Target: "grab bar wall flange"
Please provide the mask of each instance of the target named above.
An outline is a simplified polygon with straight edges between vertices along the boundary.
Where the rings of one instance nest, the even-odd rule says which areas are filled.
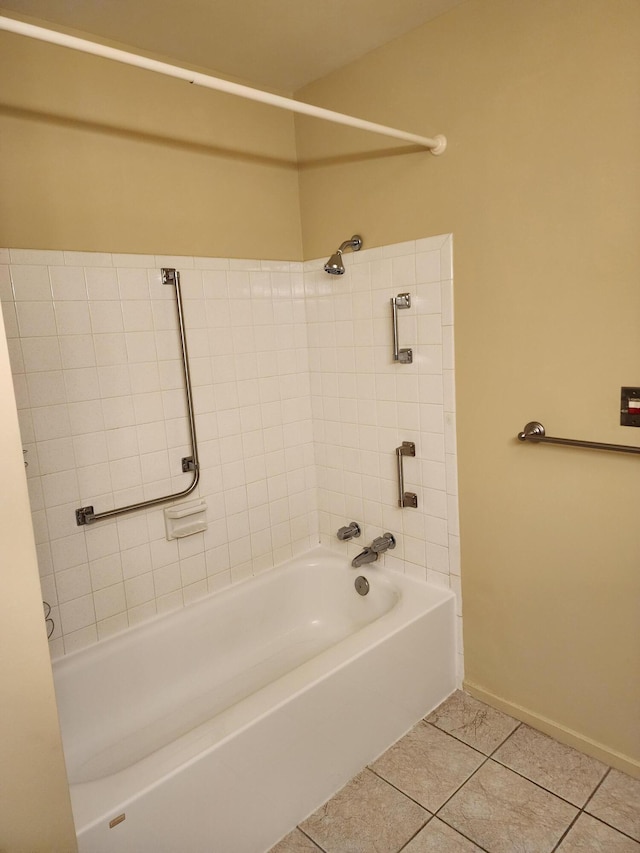
[[[400,508],[408,507],[417,508],[418,504],[418,499],[415,493],[405,491],[404,484],[403,456],[408,456],[415,457],[415,443],[404,441],[400,446],[396,448],[396,455],[399,493],[398,504]]]
[[[183,472],[193,472],[193,479],[187,488],[179,492],[96,513],[93,506],[85,506],[75,510],[76,524],[82,526],[138,510],[160,505],[186,496],[192,493],[198,485],[200,474],[192,390],[187,347],[179,271],[172,268],[161,268],[162,284],[175,286],[176,305],[182,354],[182,360],[191,448],[191,455],[181,460]]]
[[[517,435],[518,440],[522,442],[544,443],[578,447],[592,449],[635,454],[640,454],[640,446],[621,445],[563,438],[559,437],[547,436],[544,427],[540,422],[533,421],[526,424],[522,432]]]
[[[401,293],[395,297],[391,297],[390,301],[392,309],[393,354],[393,361],[405,364],[410,364],[413,360],[412,348],[399,349],[398,324],[398,309],[405,309],[411,307],[411,293]]]

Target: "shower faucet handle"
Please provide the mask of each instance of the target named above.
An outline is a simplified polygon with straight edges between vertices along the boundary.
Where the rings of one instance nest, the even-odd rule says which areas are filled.
[[[374,539],[370,547],[376,554],[383,553],[389,549],[394,549],[396,546],[396,540],[392,533],[387,532],[381,536]]]
[[[342,526],[337,532],[337,538],[342,541],[347,541],[353,538],[358,538],[361,534],[361,529],[357,522],[352,522],[347,526]]]

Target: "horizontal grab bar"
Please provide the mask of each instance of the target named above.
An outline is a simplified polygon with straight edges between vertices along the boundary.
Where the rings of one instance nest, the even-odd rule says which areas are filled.
[[[547,436],[543,425],[538,422],[529,422],[525,426],[523,431],[518,434],[517,439],[523,442],[528,441],[538,443],[544,443],[555,444],[602,450],[635,454],[640,454],[640,446],[621,445]]]

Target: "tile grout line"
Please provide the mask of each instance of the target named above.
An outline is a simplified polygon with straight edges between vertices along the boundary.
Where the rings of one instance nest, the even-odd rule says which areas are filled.
[[[424,722],[441,732],[450,736],[460,743],[478,752],[488,758],[491,758],[498,749],[505,744],[508,739],[524,724],[520,721],[515,721],[519,724],[489,753],[485,753],[458,737],[454,734],[442,728],[435,723],[429,722],[428,718],[423,718]]]
[[[560,800],[570,806],[578,810],[579,812],[584,810],[584,807],[582,807],[560,795],[555,792],[518,771],[504,764],[497,759],[491,758],[495,763],[534,785],[541,790]],[[592,795],[588,796],[590,800]]]
[[[485,853],[490,853],[484,848],[482,848],[480,844],[474,839],[466,835],[462,832],[456,827],[448,823],[446,819],[439,814],[442,808],[444,808],[451,799],[456,796],[469,781],[478,773],[481,768],[485,766],[487,762],[492,761],[500,766],[504,767],[508,770],[512,769],[506,767],[492,757],[496,750],[499,749],[502,743],[493,750],[491,755],[486,756],[485,760],[468,778],[448,799],[440,808],[434,816],[435,816],[449,827],[460,835],[468,840],[481,850],[485,851]],[[547,852],[549,853],[553,853],[557,850],[558,846],[566,836],[582,812],[582,810],[578,809],[577,813],[562,834],[556,845]],[[531,780],[521,774],[515,773],[519,776],[526,781],[532,782],[534,784],[533,780]],[[537,785],[540,788],[553,796],[558,796],[551,792],[541,786]],[[579,808],[572,804],[567,801],[563,800],[563,802],[567,802],[568,804],[573,806],[575,808]],[[503,743],[508,739],[507,737]],[[515,728],[514,732],[517,730]],[[520,726],[516,727],[519,728]]]
[[[561,843],[566,837],[581,815],[586,815],[599,822],[616,832],[633,841],[640,843],[638,839],[630,835],[625,831],[586,810],[587,806],[603,783],[613,768],[608,767],[602,778],[587,799],[584,805],[580,808],[578,813],[551,853],[556,853]]]
[[[480,753],[486,755],[487,759],[491,759],[502,767],[514,773],[523,779],[530,782],[542,790],[556,797],[564,802],[580,811],[584,811],[589,803],[608,775],[612,768],[607,766],[606,771],[589,796],[582,807],[570,801],[564,797],[532,779],[519,771],[513,768],[494,757],[495,753],[525,724],[520,721],[518,725],[498,746],[494,748],[490,754]],[[467,746],[471,746],[470,745],[451,734],[457,740]],[[598,817],[601,822],[605,823],[607,822]],[[440,728],[435,724],[429,723],[437,728]],[[448,734],[444,729],[438,729]],[[469,748],[475,749],[474,746]],[[476,770],[472,775],[475,775]],[[477,752],[481,751],[476,749]],[[614,826],[607,824],[615,828]]]
[[[474,840],[459,829],[455,827],[450,824],[443,818],[438,815],[435,815],[442,823],[456,833],[456,834],[472,843],[477,849],[483,853],[492,853],[486,848],[481,846],[478,841]]]
[[[327,851],[322,847],[310,836],[298,825],[297,828],[304,836],[310,840],[312,844],[313,844],[323,853],[327,853]]]
[[[493,757],[498,750],[521,728],[523,724],[521,720],[516,727],[487,755],[449,732],[430,722],[425,717],[423,721],[459,742],[484,756],[484,760],[476,769],[436,811],[433,815],[454,831],[480,848],[478,842],[462,833],[458,828],[451,825],[440,815],[440,811],[446,806],[479,771],[488,761],[492,761],[502,767],[513,772],[521,778],[535,785],[540,789],[577,809],[576,814],[567,827],[556,844],[549,853],[554,853],[580,816],[583,812],[583,808],[579,807],[541,785],[509,767]],[[588,798],[585,805],[589,802],[608,774],[610,769],[609,768]],[[408,796],[405,792],[398,789],[404,796]],[[416,802],[413,798],[409,798]]]
[[[582,808],[585,810],[599,789],[601,787],[613,768],[609,767],[603,775],[602,779],[600,781],[596,786],[591,794],[587,799]]]
[[[522,726],[521,722],[494,748],[490,754],[487,754],[465,742],[430,721],[425,717],[419,721],[436,729],[443,734],[448,735],[458,742],[482,756],[483,760],[480,764],[456,789],[441,805],[435,812],[431,812],[431,816],[419,831],[419,832],[435,817],[451,829],[487,853],[486,848],[481,848],[479,844],[451,825],[438,814],[442,809],[491,758],[494,753]],[[430,811],[423,805],[382,776],[369,765],[366,767],[379,778],[388,784],[404,796],[427,811]]]
[[[625,837],[640,844],[640,840],[636,837],[632,836],[626,831],[616,826],[589,812],[584,811],[584,809],[581,809],[581,813],[583,813]]]
[[[364,769],[368,770],[379,779],[402,795],[404,797],[412,802],[428,813],[430,816],[424,825],[435,815],[435,813],[426,808],[423,804],[419,803],[416,799],[399,788],[375,770],[368,764]]]
[[[435,812],[431,812],[422,804],[379,773],[370,764],[364,767],[404,797],[419,806],[429,815],[424,823],[396,852],[401,853],[425,828],[435,817],[457,834],[464,838],[484,852],[489,853],[478,842],[463,833],[440,816],[440,812],[485,765],[490,760],[520,777],[575,809],[576,814],[549,853],[556,853],[582,814],[585,814],[634,842],[639,840],[615,826],[585,810],[610,773],[613,768],[607,767],[602,777],[581,807],[554,792],[500,761],[493,755],[525,724],[520,721],[512,731],[487,755],[434,723],[429,722],[425,717],[420,721],[451,737],[458,742],[478,753],[483,757],[483,761],[456,789]],[[327,853],[319,844],[298,826],[297,828],[323,853]]]
[[[483,850],[477,842],[467,836],[457,828],[452,826],[438,814],[440,811],[486,763],[490,757],[483,753],[479,753],[484,759],[481,763],[456,789],[435,812],[432,812],[404,791],[381,775],[370,766],[366,766],[372,773],[396,790],[405,797],[429,813],[430,817],[421,828],[419,832],[436,816],[437,818],[451,829]],[[479,752],[478,749],[473,751]],[[474,749],[472,746],[468,748]]]
[[[555,853],[559,847],[575,825],[577,821],[582,813],[582,810],[579,810],[560,837],[555,845],[549,853]]]
[[[586,814],[602,823],[617,832],[634,841],[638,840],[629,835],[618,827],[586,811],[587,807],[612,770],[609,765],[602,777],[596,785],[582,807],[575,804],[505,764],[492,756],[525,724],[520,721],[514,730],[488,755],[486,759],[441,807],[435,814],[442,822],[450,826],[438,813],[485,764],[488,760],[492,760],[499,765],[512,772],[546,792],[577,809],[576,814],[550,853],[554,853],[576,823],[581,814]],[[434,722],[429,724],[450,735],[463,744],[470,746],[449,732],[439,728]],[[462,835],[456,827],[450,827]],[[477,844],[473,839],[469,839],[472,843]]]
[[[423,825],[395,852],[398,853],[402,853],[406,848],[422,831],[431,821],[434,816],[430,812],[429,815],[430,815]]]

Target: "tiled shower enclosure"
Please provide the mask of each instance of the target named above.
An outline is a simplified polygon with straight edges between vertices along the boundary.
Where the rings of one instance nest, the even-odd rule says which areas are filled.
[[[445,235],[345,255],[345,276],[326,276],[322,260],[305,263],[28,250],[0,250],[0,291],[23,441],[43,595],[52,607],[55,630],[50,642],[53,657],[76,649],[259,572],[321,542],[353,552],[334,538],[338,527],[354,519],[364,527],[358,546],[388,530],[396,535],[398,548],[382,557],[389,566],[460,591],[453,342],[452,240]],[[93,504],[96,512],[184,489],[192,477],[180,470],[189,446],[174,287],[161,284],[161,267],[175,267],[181,274],[201,469],[201,481],[193,496],[206,499],[208,531],[167,542],[162,506],[78,528],[75,508]],[[402,292],[412,294],[412,308],[399,313],[400,342],[414,351],[413,364],[393,363],[390,298]],[[418,494],[419,508],[398,509],[395,448],[404,440],[416,443],[416,457],[405,459],[406,488]]]

